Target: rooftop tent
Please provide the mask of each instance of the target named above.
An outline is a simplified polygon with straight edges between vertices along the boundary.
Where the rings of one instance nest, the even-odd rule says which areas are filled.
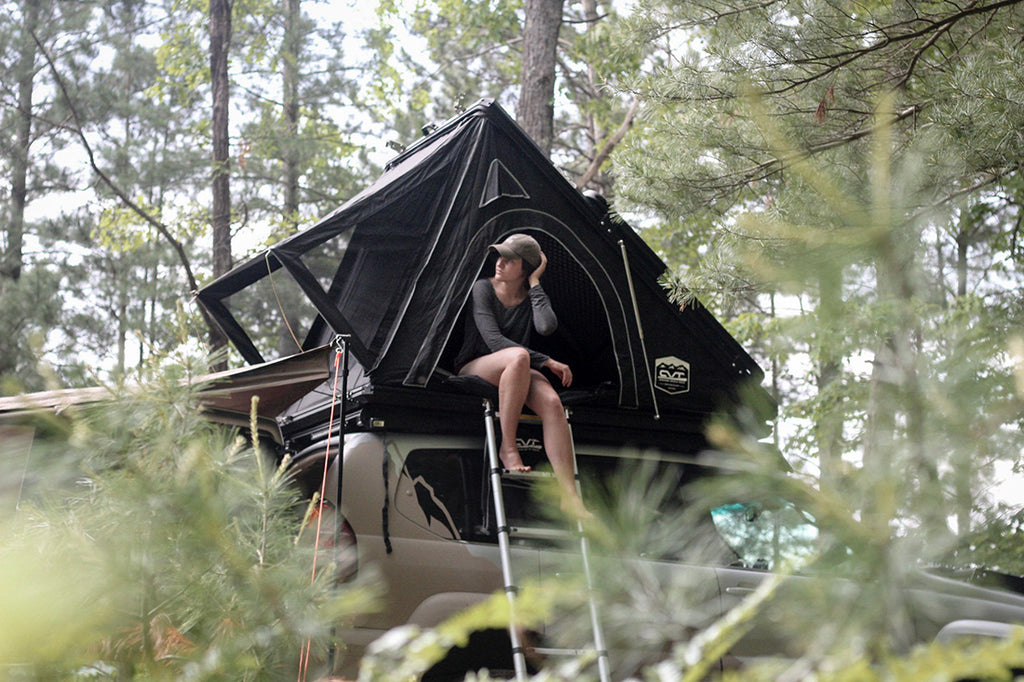
[[[536,236],[550,261],[543,282],[560,320],[557,334],[532,344],[574,367],[574,389],[603,387],[609,406],[650,416],[708,414],[743,381],[759,383],[762,373],[754,361],[703,307],[672,305],[658,281],[666,266],[599,197],[587,197],[569,183],[497,104],[483,99],[397,156],[377,181],[309,229],[280,242],[202,289],[198,298],[250,364],[322,346],[339,334],[349,335],[357,386],[433,388],[438,374],[448,370],[462,333],[471,283],[494,267],[485,247],[516,231]]]

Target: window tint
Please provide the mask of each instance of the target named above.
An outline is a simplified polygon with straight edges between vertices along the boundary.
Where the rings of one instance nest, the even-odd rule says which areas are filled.
[[[483,457],[481,451],[475,450],[441,449],[422,449],[412,451],[406,459],[403,477],[408,477],[416,494],[416,501],[426,515],[428,524],[433,527],[435,523],[444,528],[456,539],[470,540],[479,534],[478,526],[481,522],[481,485],[483,481]]]
[[[729,564],[736,556],[721,542],[706,511],[699,519],[688,513],[685,486],[704,474],[700,467],[679,462],[628,459],[581,454],[577,456],[584,502],[594,510],[613,509],[612,516],[629,542],[618,549],[625,553],[655,559],[706,561]],[[407,477],[415,493],[414,499],[425,516],[428,530],[464,541],[497,542],[496,524],[483,449],[415,449],[408,454],[402,476]],[[560,524],[560,517],[553,518],[537,488],[538,483],[508,479],[502,487],[509,524],[530,527]],[[541,453],[523,450],[524,459],[538,470],[548,470],[550,466]]]

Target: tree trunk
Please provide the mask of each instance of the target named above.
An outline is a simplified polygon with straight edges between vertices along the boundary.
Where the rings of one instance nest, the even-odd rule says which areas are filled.
[[[212,207],[211,222],[213,242],[213,274],[215,278],[228,272],[232,266],[231,243],[231,216],[229,138],[229,101],[228,56],[232,32],[231,15],[231,0],[210,0],[210,58],[212,101],[212,118],[211,122],[213,155],[212,184]],[[226,340],[217,329],[211,333],[211,345],[214,351],[226,345]]]
[[[212,122],[213,170],[212,174],[213,206],[211,219],[213,232],[213,273],[216,278],[231,269],[230,209],[229,105],[228,55],[231,37],[231,0],[210,0],[210,58],[212,93]]]
[[[841,360],[836,351],[837,342],[833,335],[839,334],[836,328],[842,312],[842,271],[838,266],[823,273],[819,279],[819,328],[824,341],[817,372],[817,389],[819,395],[825,395],[835,389],[834,384],[841,378]],[[824,412],[815,428],[819,452],[820,480],[822,489],[831,489],[838,485],[842,468],[842,439],[844,406],[826,400]]]
[[[591,109],[587,114],[587,125],[590,144],[589,155],[591,162],[599,155],[601,143],[607,133],[598,122],[598,118]],[[583,17],[586,24],[586,29],[588,36],[597,28],[599,19],[597,0],[582,0]],[[599,77],[595,60],[589,60],[587,66],[587,80],[586,85],[589,96],[595,96],[600,87]],[[601,183],[601,175],[599,167],[593,172],[592,179],[599,187]]]
[[[553,138],[554,93],[557,44],[562,18],[563,0],[526,0],[522,60],[521,85],[517,114],[518,123],[534,141],[546,156],[550,156]]]
[[[35,0],[27,0],[22,7],[23,26],[16,77],[18,93],[18,112],[11,171],[11,188],[10,211],[7,228],[7,246],[0,269],[0,277],[16,280],[20,278],[23,263],[24,217],[28,194],[27,183],[32,126],[33,93],[36,50],[35,37],[39,16],[39,3]]]
[[[970,227],[963,227],[963,219],[961,225],[961,229],[956,238],[957,252],[956,268],[957,280],[956,294],[958,298],[964,298],[967,293],[968,253],[970,238]]]
[[[971,527],[974,495],[973,484],[975,473],[970,456],[963,452],[952,457],[954,503],[957,522],[957,535],[961,538],[965,538],[971,533]],[[970,212],[966,206],[961,209],[959,230],[956,236],[956,295],[959,300],[965,298],[968,290],[968,262],[969,250],[975,226],[969,216]]]
[[[126,365],[129,309],[128,294],[124,287],[119,287],[115,312],[117,328],[116,336],[117,360],[114,375],[119,381],[126,376]],[[119,277],[118,269],[116,264],[112,269],[115,279]]]
[[[881,482],[899,476],[899,486],[906,494],[915,496],[923,525],[918,531],[934,547],[950,539],[945,492],[936,457],[927,444],[927,399],[918,370],[921,353],[921,337],[920,322],[913,310],[914,288],[914,251],[893,230],[893,236],[880,249],[880,258],[876,259],[878,300],[892,302],[898,312],[898,320],[887,330],[882,347],[874,358],[864,448],[864,467]],[[890,505],[883,494],[875,499],[883,510]],[[895,441],[899,430],[903,430],[905,444]],[[894,468],[892,458],[897,458],[899,469]]]
[[[301,43],[299,31],[300,9],[300,0],[284,0],[285,30],[282,60],[282,72],[285,126],[287,135],[284,146],[283,160],[285,172],[284,181],[284,215],[293,232],[298,229],[299,207],[299,167],[297,146],[299,125],[299,93],[298,89]]]

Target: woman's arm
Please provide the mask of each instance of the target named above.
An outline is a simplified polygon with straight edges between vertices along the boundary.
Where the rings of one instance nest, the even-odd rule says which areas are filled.
[[[548,336],[554,333],[558,325],[557,317],[552,307],[549,299],[541,286],[539,284],[529,288],[529,296],[531,301],[533,325],[539,334],[543,336]]]
[[[557,318],[546,294],[540,286],[540,278],[546,270],[548,261],[546,255],[541,251],[541,263],[529,276],[528,280],[530,297],[533,314],[533,326],[541,336],[548,336],[554,333],[558,325]]]

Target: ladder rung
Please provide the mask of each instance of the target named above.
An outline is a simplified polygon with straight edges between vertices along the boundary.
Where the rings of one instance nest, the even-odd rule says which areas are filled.
[[[553,472],[547,471],[538,471],[534,470],[526,471],[519,471],[506,469],[502,469],[501,474],[502,478],[513,480],[529,480],[550,479],[554,478]]]
[[[542,424],[542,420],[538,415],[524,413],[520,415],[519,420],[520,423],[537,424]],[[494,416],[497,421],[501,421],[499,416],[496,412]]]
[[[513,537],[544,540],[562,540],[573,537],[574,533],[571,531],[557,528],[535,527],[527,527],[509,526],[509,534]]]
[[[592,648],[560,648],[538,647],[532,647],[530,650],[538,654],[550,656],[580,656],[588,654],[597,654],[596,650]]]

